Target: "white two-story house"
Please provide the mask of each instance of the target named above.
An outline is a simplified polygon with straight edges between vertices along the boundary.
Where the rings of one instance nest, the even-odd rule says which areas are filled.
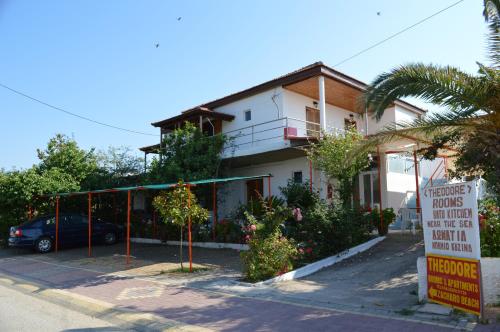
[[[228,173],[223,176],[251,176],[271,173],[273,177],[269,187],[268,181],[261,179],[243,182],[231,182],[218,187],[219,206],[218,219],[230,213],[240,203],[245,203],[258,192],[266,196],[270,192],[274,195],[280,195],[279,188],[285,186],[290,179],[297,182],[310,182],[311,190],[317,190],[323,198],[328,199],[333,191],[334,183],[312,165],[306,157],[304,149],[323,132],[339,132],[349,125],[353,125],[364,135],[374,134],[388,123],[411,120],[425,114],[425,110],[403,101],[396,101],[385,113],[378,123],[370,115],[356,107],[357,99],[368,85],[318,62],[298,70],[247,89],[195,107],[170,118],[151,124],[160,129],[162,137],[187,121],[197,124],[203,130],[211,134],[222,133],[232,138],[232,148],[225,149],[223,159]],[[413,158],[400,156],[386,149],[372,156],[380,170],[375,167],[359,175],[356,200],[362,206],[372,206],[381,204],[383,208],[392,206],[396,211],[407,204],[409,195],[415,194],[416,186]],[[155,153],[162,148],[160,144],[140,148],[146,154]]]

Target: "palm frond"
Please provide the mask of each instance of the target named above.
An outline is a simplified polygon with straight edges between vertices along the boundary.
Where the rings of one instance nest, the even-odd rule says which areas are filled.
[[[499,13],[500,7],[500,0],[484,0],[484,8],[483,15],[485,19],[488,24],[489,31],[488,40],[488,51],[493,67],[500,68],[500,17]]]
[[[380,119],[386,109],[397,99],[407,97],[418,97],[428,102],[443,106],[453,111],[458,110],[466,110],[471,114],[485,108],[486,102],[491,95],[493,87],[489,80],[467,74],[454,67],[446,66],[427,65],[420,63],[401,66],[389,72],[379,75],[363,95],[364,106],[373,111],[376,119]]]

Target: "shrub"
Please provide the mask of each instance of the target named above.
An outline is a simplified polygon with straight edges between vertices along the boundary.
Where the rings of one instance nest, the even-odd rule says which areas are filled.
[[[243,236],[243,232],[242,227],[240,223],[231,219],[223,219],[218,222],[216,226],[216,242],[235,243],[241,243]]]
[[[378,230],[379,235],[386,235],[388,232],[388,228],[391,223],[395,221],[396,215],[394,212],[393,208],[387,208],[382,210],[383,222],[382,222],[379,209],[375,208],[375,209],[368,208],[364,213],[365,217],[368,218],[374,228]]]
[[[291,211],[282,205],[270,206],[268,201],[260,199],[260,206],[258,211],[263,211],[262,215],[257,217],[245,210],[245,216],[249,226],[245,228],[248,233],[248,240],[249,250],[241,253],[246,279],[252,282],[267,279],[286,272],[293,268],[293,261],[297,254],[297,250],[293,241],[289,240],[282,235],[283,223],[291,216]]]
[[[493,199],[486,199],[482,201],[481,200],[479,209],[480,213],[479,218],[481,227],[480,234],[481,256],[484,257],[500,257],[500,208],[498,207]]]
[[[248,242],[249,250],[241,253],[246,279],[253,282],[267,279],[287,272],[293,269],[293,259],[297,254],[297,250],[293,242],[282,236],[278,230],[266,238],[254,237]]]
[[[296,207],[302,210],[306,210],[313,207],[320,202],[320,198],[317,192],[311,191],[310,187],[308,182],[304,183],[296,183],[292,180],[289,180],[286,187],[280,187],[281,192],[285,198],[288,207]]]

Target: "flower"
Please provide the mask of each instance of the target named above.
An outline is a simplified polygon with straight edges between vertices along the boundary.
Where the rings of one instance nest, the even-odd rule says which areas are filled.
[[[298,251],[300,254],[304,254],[304,249],[303,248],[299,248]]]
[[[252,231],[256,231],[257,228],[256,225],[253,224],[249,226],[249,230]]]
[[[307,254],[311,254],[313,250],[311,247],[309,247],[305,249],[305,251]]]
[[[299,208],[294,208],[292,212],[295,220],[298,222],[302,221],[303,217],[301,213],[301,209]]]

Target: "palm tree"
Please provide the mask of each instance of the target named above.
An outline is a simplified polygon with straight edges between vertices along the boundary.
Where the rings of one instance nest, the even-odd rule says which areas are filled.
[[[370,109],[378,121],[386,110],[397,99],[407,97],[416,97],[445,108],[444,112],[432,114],[409,123],[391,124],[378,133],[370,137],[362,144],[361,149],[371,149],[375,146],[409,136],[432,142],[427,151],[429,157],[434,157],[438,149],[444,146],[454,146],[459,152],[456,163],[457,170],[469,174],[478,172],[488,176],[499,189],[500,171],[500,117],[499,113],[500,103],[500,18],[499,14],[500,0],[485,0],[483,15],[489,27],[488,44],[488,54],[491,62],[488,66],[478,63],[479,69],[477,75],[471,75],[451,66],[441,66],[416,63],[400,66],[387,73],[380,74],[367,89],[362,98],[361,107]]]

